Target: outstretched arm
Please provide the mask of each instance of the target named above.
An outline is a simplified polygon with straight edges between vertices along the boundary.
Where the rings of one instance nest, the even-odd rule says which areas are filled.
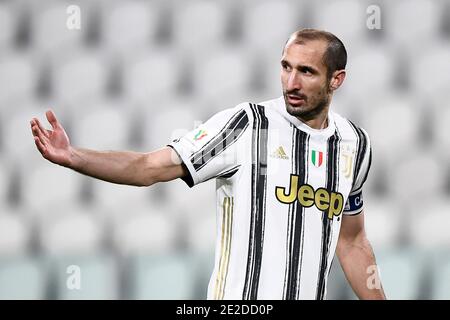
[[[341,229],[337,246],[337,254],[346,277],[358,298],[363,299],[386,299],[379,277],[374,254],[371,246],[366,236],[364,225],[364,212],[354,216],[349,216],[343,215]]]
[[[30,121],[32,131],[37,148],[44,158],[56,164],[70,168],[78,172],[95,178],[114,183],[138,186],[149,186],[158,182],[168,181],[183,177],[187,174],[187,171],[174,150],[170,147],[166,147],[152,152],[144,153],[125,151],[97,151],[73,147],[64,129],[52,111],[47,111],[46,116],[53,130],[46,130],[36,117]]]

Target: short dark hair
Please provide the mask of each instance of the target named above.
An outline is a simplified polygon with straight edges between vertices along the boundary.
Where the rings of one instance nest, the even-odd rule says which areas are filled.
[[[344,45],[341,40],[331,33],[326,31],[316,29],[308,28],[304,28],[306,29],[301,29],[293,33],[289,38],[286,44],[292,39],[294,43],[299,44],[303,44],[309,40],[325,40],[328,44],[324,54],[322,58],[324,64],[327,68],[327,76],[329,80],[333,72],[337,70],[341,70],[345,69],[347,61],[347,52]]]

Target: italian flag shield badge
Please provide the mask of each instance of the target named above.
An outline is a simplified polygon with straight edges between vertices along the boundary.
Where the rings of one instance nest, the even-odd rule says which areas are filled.
[[[319,167],[322,165],[323,161],[323,153],[322,151],[312,150],[311,153],[311,159],[312,163],[315,167]]]

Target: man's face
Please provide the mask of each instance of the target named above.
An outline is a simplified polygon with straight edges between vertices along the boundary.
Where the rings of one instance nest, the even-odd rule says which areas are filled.
[[[326,49],[327,43],[321,40],[308,40],[303,44],[299,44],[289,41],[285,47],[281,61],[281,78],[284,98],[288,113],[294,116],[307,120],[313,119],[325,109],[329,102],[330,97],[329,82],[327,78],[327,69],[321,60]]]

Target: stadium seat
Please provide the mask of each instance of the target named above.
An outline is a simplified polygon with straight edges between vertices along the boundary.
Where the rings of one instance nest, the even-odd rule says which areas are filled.
[[[125,185],[114,184],[98,180],[91,180],[95,205],[100,207],[102,210],[113,211],[118,207],[122,207],[129,204],[133,208],[136,206],[140,207],[149,204],[150,201],[155,200],[152,196],[152,191],[148,188],[143,188]]]
[[[450,126],[447,124],[450,123],[450,110],[444,102],[442,102],[447,100],[441,100],[441,102],[436,102],[436,107],[430,120],[431,125],[432,123],[433,140],[432,144],[437,153],[438,154],[443,156],[447,163],[449,163],[450,157],[450,142],[449,138],[450,134]]]
[[[59,214],[60,210],[64,210],[64,206],[68,207],[72,204],[77,203],[79,199],[81,187],[81,176],[77,173],[66,168],[47,163],[44,159],[37,161],[38,165],[29,166],[28,168],[23,167],[22,182],[22,196],[24,206],[34,214],[43,215],[48,215]]]
[[[65,300],[114,300],[120,298],[119,273],[118,267],[115,258],[109,255],[100,253],[95,255],[67,256],[67,255],[51,259],[52,267],[52,275],[56,280],[56,299]],[[79,279],[75,278],[79,275]]]
[[[0,203],[5,204],[7,203],[8,198],[11,185],[11,179],[10,181],[11,174],[10,170],[11,166],[9,162],[5,159],[3,159],[0,155]]]
[[[172,250],[175,247],[177,239],[177,226],[176,222],[171,215],[169,211],[162,208],[160,209],[148,207],[136,208],[129,208],[123,207],[122,216],[118,216],[115,225],[114,239],[115,247],[121,255],[126,257],[141,254],[156,254]]]
[[[188,228],[187,233],[187,243],[192,250],[196,252],[208,252],[214,250],[217,232],[217,220],[215,212],[215,208],[210,208],[212,209],[206,211],[204,207],[198,211],[205,211],[200,215],[190,215],[187,213],[183,220],[185,220]],[[209,199],[205,195],[205,199]]]
[[[373,247],[375,252],[395,246],[399,241],[401,237],[402,219],[404,213],[400,204],[394,201],[390,198],[384,198],[374,197],[369,194],[364,198],[364,211],[365,227],[367,236]]]
[[[139,256],[133,260],[132,267],[129,271],[131,275],[132,293],[132,299],[151,299],[155,300],[194,299],[196,281],[195,274],[195,263],[192,258],[184,254],[168,254],[158,255]]]
[[[15,106],[29,101],[32,98],[34,98],[35,91],[37,84],[37,70],[32,56],[25,52],[10,52],[6,51],[5,54],[0,57],[0,86],[2,89],[0,92],[0,105],[2,109],[0,113],[4,115],[8,111],[13,111]]]
[[[123,81],[124,89],[124,94],[130,104],[140,103],[144,104],[147,108],[152,108],[152,104],[155,103],[163,97],[170,95],[176,94],[182,74],[182,65],[180,62],[180,56],[175,52],[168,50],[153,50],[138,55],[134,55],[124,67],[124,77]]]
[[[350,0],[338,1],[335,0],[331,1],[325,1],[314,3],[314,17],[312,27],[329,31],[336,35],[346,46],[349,52],[352,52],[354,47],[359,47],[366,41],[366,32],[369,31],[366,27],[366,21],[367,17],[366,10],[367,6],[364,1],[356,1]]]
[[[85,105],[102,97],[106,92],[106,88],[109,74],[108,73],[110,67],[108,58],[104,52],[93,50],[79,50],[74,52],[63,60],[52,60],[53,64],[52,84],[54,96],[61,104],[69,103],[83,110]]]
[[[419,92],[426,97],[428,101],[432,101],[440,110],[444,110],[446,106],[444,102],[448,96],[448,84],[450,80],[450,73],[447,71],[450,70],[450,59],[448,59],[448,54],[450,49],[450,45],[445,43],[440,42],[434,46],[422,47],[427,49],[422,50],[413,57],[413,61],[410,67],[410,76],[412,88],[413,91]]]
[[[442,173],[442,166],[435,153],[431,150],[419,150],[415,152],[408,152],[404,154],[404,158],[400,160],[399,165],[392,164],[390,168],[389,186],[391,195],[400,201],[404,201],[406,205],[410,199],[415,199],[419,198],[426,203],[433,203],[435,200],[444,195],[444,189],[446,182],[446,177]]]
[[[378,251],[376,257],[382,284],[387,298],[397,300],[404,300],[419,299],[421,292],[421,283],[424,272],[424,262],[423,257],[420,252],[414,250],[409,248],[400,248],[383,251]]]
[[[40,222],[40,238],[43,251],[50,256],[85,255],[98,253],[102,248],[104,237],[103,221],[89,210],[82,207],[75,206],[61,211],[51,216],[44,217]]]
[[[371,44],[373,45],[366,45],[364,49],[359,50],[352,55],[348,61],[346,78],[342,87],[338,89],[339,93],[356,96],[361,99],[360,108],[367,109],[367,101],[377,100],[382,92],[384,96],[388,92],[392,92],[395,82],[396,62],[393,53],[388,46]]]
[[[416,103],[406,96],[400,95],[388,95],[371,102],[367,101],[365,107],[364,122],[360,124],[366,129],[370,136],[374,153],[380,160],[394,165],[398,161],[404,158],[405,151],[418,147],[418,141],[420,129],[421,119]],[[400,125],[398,119],[402,119]]]
[[[413,211],[408,214],[409,218],[410,232],[411,243],[416,247],[425,250],[433,250],[437,249],[442,250],[450,246],[450,233],[448,232],[448,228],[450,221],[450,201],[446,198],[430,200],[426,201],[427,197],[424,197],[424,202],[413,207]]]
[[[7,257],[22,256],[28,252],[31,235],[31,228],[30,221],[21,213],[6,207],[2,207],[0,213],[0,259]]]
[[[195,128],[200,123],[205,120],[197,113],[198,108],[199,107],[189,101],[184,101],[180,99],[179,101],[167,101],[152,107],[145,114],[145,122],[143,130],[143,148],[147,151],[152,151],[163,147],[175,139],[180,137]]]
[[[64,56],[74,50],[83,45],[83,39],[89,27],[90,11],[90,7],[86,5],[79,6],[80,10],[80,19],[81,21],[79,29],[70,29],[66,26],[70,15],[67,10],[71,4],[66,2],[52,1],[48,1],[39,6],[33,5],[30,11],[34,17],[31,20],[32,24],[31,29],[32,33],[33,45],[37,53],[43,56],[48,56],[54,58]]]
[[[199,0],[182,3],[172,6],[173,21],[172,28],[174,44],[173,44],[176,49],[181,51],[185,54],[192,55],[196,55],[201,54],[209,56],[216,47],[226,41],[227,13],[226,7],[223,7],[223,3]]]
[[[75,144],[86,148],[98,150],[121,150],[128,149],[129,145],[129,140],[131,132],[131,122],[129,118],[129,114],[123,106],[114,104],[114,101],[100,100],[97,102],[93,102],[87,105],[89,108],[89,112],[75,115],[72,117],[73,121],[73,140]]]
[[[418,42],[423,48],[438,40],[441,23],[444,17],[442,14],[441,1],[413,0],[402,0],[393,2],[386,2],[387,6],[383,12],[386,12],[384,24],[386,35],[391,44],[397,46],[399,49],[411,52],[416,51]],[[414,68],[417,65],[414,62]]]
[[[47,275],[46,265],[40,258],[22,257],[10,259],[0,259],[0,300],[31,300],[44,299],[48,296],[46,291]]]
[[[215,102],[220,101],[221,108],[235,105],[243,101],[239,100],[231,100],[236,98],[245,99],[245,93],[248,93],[251,88],[252,75],[251,62],[246,52],[236,48],[222,48],[224,49],[195,61],[195,67],[193,75],[194,87],[195,94],[201,99],[210,102]],[[216,98],[221,96],[221,100]]]
[[[271,54],[275,52],[278,57],[280,55],[284,44],[291,33],[301,26],[300,15],[302,7],[298,5],[298,1],[281,1],[267,0],[265,1],[255,1],[244,5],[246,9],[242,19],[243,25],[243,43],[254,51],[257,55]]]
[[[10,3],[2,2],[0,5],[0,21],[2,21],[2,31],[0,34],[0,48],[3,50],[13,45],[14,37],[15,37],[16,29],[18,26],[16,22],[17,20],[17,11],[13,10],[15,9]]]
[[[103,24],[102,29],[106,47],[110,52],[119,54],[125,57],[129,54],[143,49],[155,42],[159,28],[161,13],[160,7],[151,2],[143,1],[116,1],[112,4],[106,1],[102,9],[103,17]]]

